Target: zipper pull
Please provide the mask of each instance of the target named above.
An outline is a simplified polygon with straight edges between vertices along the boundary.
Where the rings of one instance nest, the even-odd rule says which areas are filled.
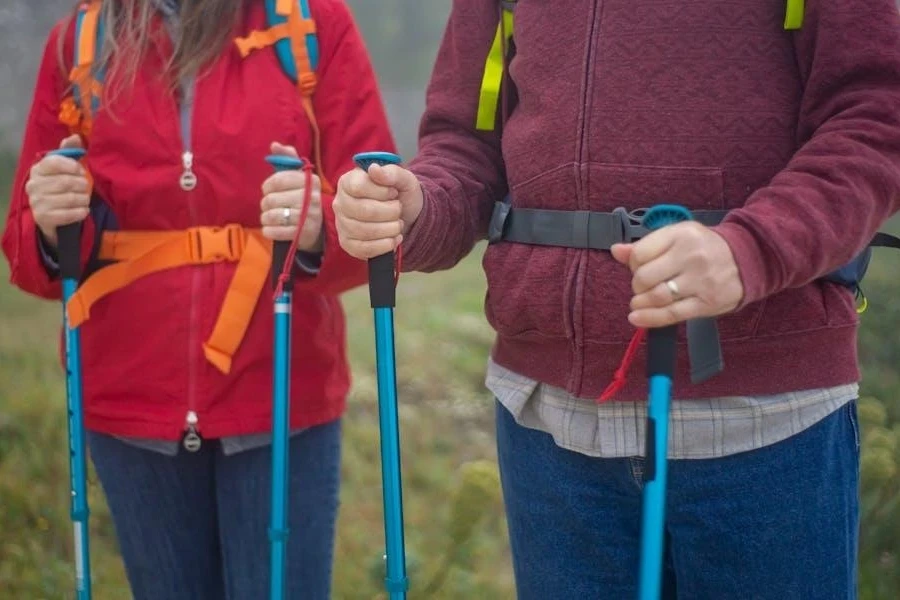
[[[193,453],[200,450],[203,441],[197,432],[196,427],[198,420],[197,414],[193,411],[189,411],[186,416],[187,430],[183,439],[183,445],[186,450]]]
[[[197,181],[197,176],[192,172],[193,160],[193,153],[189,151],[185,151],[182,155],[183,172],[180,178],[180,187],[185,191],[191,191],[196,187]]]

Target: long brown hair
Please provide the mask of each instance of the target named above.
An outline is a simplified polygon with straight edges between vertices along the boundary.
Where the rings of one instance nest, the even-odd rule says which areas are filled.
[[[173,90],[181,77],[198,75],[213,63],[230,41],[234,26],[240,16],[245,0],[180,0],[179,19],[174,51],[161,75],[167,79]],[[155,42],[151,25],[157,10],[154,0],[102,0],[101,18],[106,25],[104,30],[103,51],[96,64],[97,67],[105,67],[110,76],[116,74],[116,79],[128,85],[133,84],[142,59]],[[63,56],[63,43],[65,36],[61,34],[58,51],[61,66],[67,72],[71,65],[66,66]],[[69,22],[62,31],[68,30]]]

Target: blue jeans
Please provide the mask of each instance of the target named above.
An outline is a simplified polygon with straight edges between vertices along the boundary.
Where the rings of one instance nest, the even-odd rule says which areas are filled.
[[[136,600],[227,600],[266,599],[269,594],[269,539],[271,446],[243,451],[230,456],[223,455],[215,442],[206,441],[197,453],[182,451],[174,457],[134,447],[107,435],[88,434],[92,459],[101,482],[111,511],[129,582]],[[340,420],[303,431],[290,439],[289,533],[287,559],[286,588],[291,600],[327,600],[330,596],[335,525],[338,502],[340,450]]]
[[[854,401],[795,437],[758,450],[712,460],[673,460],[669,462],[664,599],[836,600],[856,598],[856,568],[858,537],[859,438]],[[496,414],[499,460],[519,600],[626,600],[635,598],[640,554],[641,485],[642,458],[601,459],[559,448],[548,434],[519,426],[510,413],[498,402]]]

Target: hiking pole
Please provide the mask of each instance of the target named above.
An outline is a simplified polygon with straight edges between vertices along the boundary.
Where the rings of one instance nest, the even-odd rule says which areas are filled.
[[[290,250],[291,241],[274,241],[271,270],[273,288],[277,294],[274,299],[274,345],[272,455],[271,509],[269,534],[270,546],[270,600],[284,600],[288,533],[287,520],[289,465],[288,441],[289,437],[290,387],[289,379],[292,296],[293,280],[288,276],[283,282],[283,286],[279,291],[279,278]],[[302,168],[305,161],[288,156],[270,155],[266,159],[276,172]]]
[[[648,352],[647,373],[649,380],[649,395],[646,426],[641,550],[638,600],[656,600],[660,599],[663,561],[667,470],[668,421],[670,407],[672,382],[676,363],[676,343],[677,325],[648,330]],[[693,219],[691,213],[685,208],[675,205],[656,205],[648,210],[642,221],[643,226],[651,232],[668,225]]]
[[[91,590],[89,535],[89,511],[87,493],[87,467],[83,410],[80,332],[78,327],[70,327],[66,309],[69,300],[77,289],[80,277],[80,254],[82,222],[57,227],[59,267],[61,279],[65,344],[67,402],[71,505],[70,514],[73,525],[77,600],[91,600]],[[83,148],[64,148],[48,153],[78,161],[86,154]]]
[[[399,428],[397,401],[393,310],[395,304],[395,267],[394,252],[392,251],[368,260],[370,303],[374,311],[380,440],[381,453],[384,518],[386,553],[386,571],[385,586],[391,600],[405,600],[408,587],[404,543]],[[367,172],[371,164],[387,165],[400,163],[402,159],[394,154],[382,152],[369,152],[353,156],[357,166]]]

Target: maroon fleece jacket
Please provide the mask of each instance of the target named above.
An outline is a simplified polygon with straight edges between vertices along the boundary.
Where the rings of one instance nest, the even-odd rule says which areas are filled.
[[[493,203],[511,191],[514,207],[606,211],[674,201],[693,209],[730,209],[730,215],[716,229],[732,248],[746,293],[739,310],[719,319],[726,370],[700,385],[689,384],[686,349],[681,345],[674,395],[681,398],[770,394],[858,381],[855,302],[848,289],[816,280],[857,255],[897,207],[900,196],[900,20],[894,0],[807,0],[802,30],[784,31],[784,0],[747,0],[711,3],[706,0],[520,0],[515,15],[516,53],[509,70],[518,98],[501,135],[474,131],[484,61],[496,30],[499,1],[455,0],[429,88],[420,134],[420,153],[410,165],[424,189],[425,207],[404,242],[404,269],[426,271],[450,268],[485,237]],[[483,260],[488,283],[485,314],[497,333],[493,359],[510,369],[584,397],[596,396],[611,380],[633,332],[627,320],[631,275],[606,252],[500,243],[489,246]],[[617,399],[645,398],[644,375],[637,366]]]

